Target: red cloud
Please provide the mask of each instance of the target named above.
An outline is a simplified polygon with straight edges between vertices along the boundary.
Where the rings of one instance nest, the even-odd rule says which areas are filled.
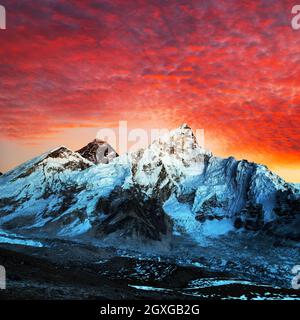
[[[300,92],[299,73],[300,33],[292,30],[290,26],[290,11],[294,1],[280,1],[268,6],[267,2],[223,1],[105,1],[42,1],[1,0],[8,10],[8,30],[1,32],[0,63],[0,123],[2,139],[24,140],[28,142],[59,133],[64,128],[97,127],[98,120],[116,122],[121,118],[134,122],[138,119],[153,119],[153,109],[156,117],[169,127],[186,121],[195,127],[206,129],[206,139],[212,148],[227,154],[245,155],[269,163],[299,162],[300,151],[298,146],[300,121],[299,114]],[[222,149],[214,144],[216,140],[222,143]]]

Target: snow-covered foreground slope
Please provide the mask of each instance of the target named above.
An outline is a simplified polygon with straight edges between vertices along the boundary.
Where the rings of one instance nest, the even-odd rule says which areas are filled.
[[[265,166],[249,162],[245,160],[238,161],[231,157],[226,159],[216,157],[199,146],[192,131],[186,124],[160,138],[144,150],[117,158],[111,157],[104,163],[96,164],[98,148],[94,142],[81,150],[81,155],[64,147],[53,150],[24,164],[0,177],[0,224],[3,229],[12,230],[24,233],[44,235],[48,237],[88,237],[94,239],[116,239],[121,243],[124,239],[165,240],[171,241],[174,236],[188,237],[197,242],[205,243],[205,238],[219,237],[230,232],[261,232],[281,238],[299,241],[300,237],[299,219],[300,213],[299,190],[268,170]]]
[[[7,244],[18,245],[34,247],[43,247],[43,245],[41,242],[32,240],[33,239],[28,239],[21,236],[19,236],[15,234],[6,232],[7,231],[0,230],[0,244]]]

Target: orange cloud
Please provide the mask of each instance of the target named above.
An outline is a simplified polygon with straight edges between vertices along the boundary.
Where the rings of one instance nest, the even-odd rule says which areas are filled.
[[[91,0],[43,2],[14,0],[2,0],[9,13],[9,28],[1,33],[0,64],[0,140],[24,143],[44,141],[68,129],[95,128],[107,123],[116,123],[121,119],[139,125],[143,124],[156,127],[158,118],[161,125],[172,126],[188,121],[194,128],[205,128],[207,145],[221,155],[235,155],[266,163],[275,169],[300,168],[300,150],[298,146],[300,119],[299,113],[300,93],[299,73],[300,33],[290,29],[290,11],[293,1],[263,2],[213,0],[209,1],[121,1]]]

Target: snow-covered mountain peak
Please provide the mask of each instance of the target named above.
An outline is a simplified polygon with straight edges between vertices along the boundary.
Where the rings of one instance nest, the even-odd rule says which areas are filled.
[[[115,158],[119,156],[118,155],[114,149],[106,142],[102,140],[98,139],[94,139],[94,140],[84,147],[77,151],[81,156],[96,164],[106,164],[110,162]]]
[[[133,171],[133,181],[138,184],[145,187],[147,194],[153,194],[157,189],[161,190],[163,188],[170,190],[187,180],[192,183],[193,179],[202,174],[207,160],[212,154],[208,152],[197,143],[196,138],[191,128],[184,124],[177,129],[173,130],[154,141],[149,147],[132,155]]]
[[[156,140],[150,145],[148,149],[155,153],[166,160],[173,162],[175,159],[181,162],[185,165],[191,165],[196,162],[203,161],[203,156],[211,156],[212,154],[199,145],[195,136],[191,128],[187,124],[183,124],[178,128],[169,132]]]
[[[88,160],[84,158],[79,154],[70,150],[64,146],[60,146],[45,153],[33,159],[22,164],[16,168],[8,172],[2,177],[3,181],[8,182],[12,182],[17,180],[26,178],[30,181],[32,174],[51,172],[55,174],[58,173],[64,172],[65,170],[80,171],[93,166],[93,163]]]
[[[88,167],[94,164],[91,163],[91,162],[84,158],[79,154],[71,150],[64,146],[60,146],[47,152],[41,155],[40,157],[33,159],[34,160],[30,162],[29,161],[27,166],[56,165],[61,165],[67,163],[76,163],[80,164],[80,163],[84,164],[84,166]]]
[[[191,131],[191,127],[190,127],[185,123],[184,123],[178,128],[181,129],[190,129]]]
[[[73,154],[73,151],[72,151],[66,147],[62,145],[60,146],[55,148],[51,150],[45,154],[46,156],[45,158],[51,157],[49,158],[55,158],[59,157],[60,158],[67,157]]]
[[[161,138],[165,137],[166,139],[169,135],[169,137],[177,136],[181,136],[194,137],[195,139],[193,131],[188,125],[184,123],[177,128],[172,130],[167,134],[161,137]]]

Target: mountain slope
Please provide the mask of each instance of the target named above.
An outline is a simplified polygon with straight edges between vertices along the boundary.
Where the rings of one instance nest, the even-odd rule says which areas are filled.
[[[92,163],[64,147],[60,147],[47,153],[24,164],[9,172],[1,177],[0,186],[0,190],[1,198],[0,202],[1,212],[1,222],[4,227],[11,228],[33,226],[38,226],[39,224],[48,220],[50,216],[55,216],[61,211],[72,204],[71,193],[78,189],[79,187],[75,180],[75,175],[84,170],[92,166]],[[70,190],[69,195],[65,190]]]
[[[97,199],[93,199],[94,196],[109,194],[122,178],[122,166],[104,166],[95,170],[96,166],[91,162],[66,148],[61,147],[32,160],[0,177],[0,222],[3,228],[12,229],[20,229],[24,232],[35,232],[54,236],[63,235],[77,235],[87,231],[90,227],[93,211],[93,202],[96,203]]]

